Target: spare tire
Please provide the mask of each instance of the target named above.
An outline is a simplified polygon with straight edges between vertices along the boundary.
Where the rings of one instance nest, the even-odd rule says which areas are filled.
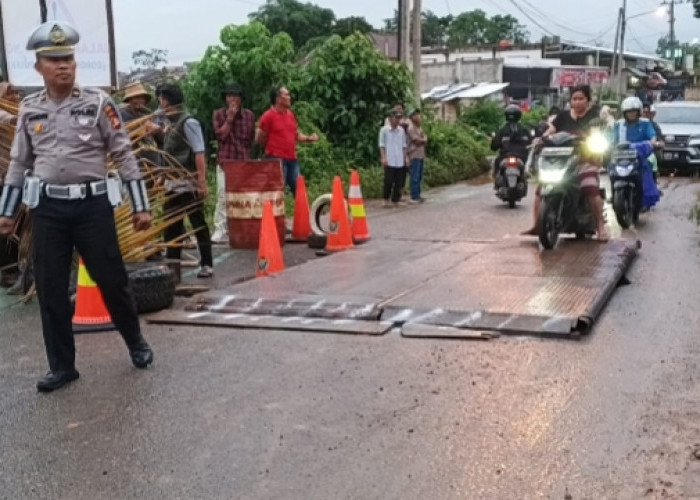
[[[322,221],[322,217],[326,214],[330,214],[332,196],[329,192],[318,197],[312,204],[310,211],[310,220],[312,232],[313,233],[320,236],[327,236],[328,232],[328,228],[324,226],[324,221]],[[348,220],[351,225],[352,223],[352,217],[348,209],[347,199],[344,199],[345,205],[348,212]]]
[[[175,293],[175,279],[173,271],[168,267],[164,265],[139,268],[129,272],[129,279],[132,291],[137,307],[138,313],[145,313],[158,311],[170,307],[174,301]]]

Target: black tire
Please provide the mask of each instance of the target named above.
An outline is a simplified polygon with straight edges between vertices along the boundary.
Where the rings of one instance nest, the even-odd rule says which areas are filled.
[[[137,307],[138,313],[145,313],[158,311],[170,307],[174,301],[175,291],[175,281],[173,272],[168,266],[151,266],[138,269],[129,272],[129,279],[132,291]]]
[[[511,199],[512,200],[508,200],[508,205],[510,209],[512,209],[516,207],[516,201]]]
[[[560,229],[559,227],[558,214],[559,202],[552,200],[543,200],[538,221],[538,232],[539,240],[543,247],[549,250],[554,248],[558,242]]]
[[[618,192],[613,195],[613,209],[619,225],[624,229],[628,229],[632,224],[633,216],[629,198],[626,192]]]
[[[575,233],[575,236],[577,240],[582,241],[586,239],[587,237],[586,233],[581,231]]]
[[[309,247],[313,249],[325,249],[327,240],[327,236],[325,234],[323,235],[313,233],[309,235],[307,242]]]

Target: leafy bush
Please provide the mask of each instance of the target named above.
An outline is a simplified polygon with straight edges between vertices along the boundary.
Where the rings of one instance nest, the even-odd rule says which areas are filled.
[[[494,101],[484,101],[462,109],[460,110],[458,121],[462,124],[467,125],[476,129],[487,136],[499,130],[505,122],[503,108],[501,104]]]

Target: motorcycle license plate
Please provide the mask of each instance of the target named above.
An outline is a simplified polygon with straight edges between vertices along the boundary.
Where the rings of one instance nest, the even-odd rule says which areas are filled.
[[[518,175],[508,174],[506,176],[507,180],[507,184],[509,188],[513,188],[517,186]]]

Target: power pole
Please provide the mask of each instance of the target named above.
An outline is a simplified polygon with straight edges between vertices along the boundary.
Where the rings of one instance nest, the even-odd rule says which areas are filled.
[[[627,0],[623,0],[623,4],[621,9],[620,28],[620,52],[618,62],[617,72],[618,84],[618,98],[622,97],[623,88],[622,71],[624,64],[624,48],[625,44],[626,14]]]
[[[616,66],[618,54],[618,47],[620,38],[620,34],[621,22],[623,15],[622,8],[620,8],[618,12],[618,16],[615,36],[614,45],[613,56],[611,60],[610,73],[611,77],[616,74]]]
[[[422,32],[421,0],[413,0],[413,27],[412,50],[414,89],[416,100],[416,102],[420,103],[421,87],[421,60]]]
[[[400,0],[400,4],[401,8],[400,13],[400,62],[402,62],[408,66],[410,59],[410,17],[409,0]]]

